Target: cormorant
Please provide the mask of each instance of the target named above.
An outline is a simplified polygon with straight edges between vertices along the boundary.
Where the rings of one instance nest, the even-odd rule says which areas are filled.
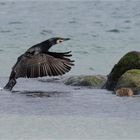
[[[72,63],[75,62],[71,60],[67,57],[73,56],[69,53],[72,51],[66,52],[61,52],[63,53],[55,52],[50,52],[49,50],[53,45],[61,43],[64,41],[71,40],[68,38],[64,38],[56,37],[47,40],[35,45],[28,49],[25,53],[18,57],[16,64],[13,66],[12,71],[10,75],[9,80],[4,89],[8,90],[12,90],[12,89],[16,83],[16,79],[21,77],[34,78],[46,76],[56,76],[65,74],[65,73],[70,71],[71,67],[71,66],[75,65]]]

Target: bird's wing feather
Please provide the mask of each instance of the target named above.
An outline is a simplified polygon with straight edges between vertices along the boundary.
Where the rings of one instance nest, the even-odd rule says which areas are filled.
[[[19,61],[14,67],[14,71],[16,72],[16,78],[23,77],[31,78],[47,76],[56,76],[65,74],[65,73],[70,71],[72,65],[74,65],[71,60],[67,58],[64,56],[59,58],[54,56],[42,53],[43,54],[32,55],[34,56],[29,57],[23,56]]]

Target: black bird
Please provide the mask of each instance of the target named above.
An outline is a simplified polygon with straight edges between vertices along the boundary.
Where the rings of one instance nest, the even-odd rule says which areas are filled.
[[[8,82],[4,88],[4,89],[8,90],[12,90],[12,89],[16,83],[16,79],[22,77],[33,78],[47,76],[56,76],[65,74],[65,73],[70,71],[71,67],[71,66],[75,65],[72,63],[75,62],[67,58],[73,56],[69,53],[72,51],[66,52],[61,52],[63,53],[55,52],[50,52],[49,50],[53,45],[61,43],[64,41],[71,40],[68,38],[64,38],[56,37],[47,40],[35,45],[28,49],[25,53],[18,57],[16,64],[13,66],[11,74]]]

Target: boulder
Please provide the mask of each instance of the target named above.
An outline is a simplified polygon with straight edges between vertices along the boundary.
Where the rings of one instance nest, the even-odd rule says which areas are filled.
[[[140,52],[135,51],[131,51],[133,52],[130,52],[123,56],[119,61],[113,68],[108,76],[107,81],[104,88],[108,89],[109,90],[114,90],[119,79],[126,71],[133,69],[140,69]]]
[[[66,85],[79,86],[86,86],[96,88],[102,88],[102,87],[106,82],[106,78],[107,80],[106,76],[96,75],[81,76],[83,75],[79,76],[72,76],[67,79],[66,78],[64,82]]]
[[[129,70],[124,73],[119,79],[116,85],[116,89],[123,88],[121,87],[126,88],[131,88],[135,93],[140,91],[140,70],[138,69],[131,69],[133,70]]]
[[[120,88],[115,91],[117,96],[133,96],[134,94],[131,88]]]

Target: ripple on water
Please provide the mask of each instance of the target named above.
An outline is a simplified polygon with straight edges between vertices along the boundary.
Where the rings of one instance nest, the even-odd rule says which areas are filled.
[[[53,31],[51,30],[47,30],[43,29],[40,33],[42,35],[49,35],[47,34],[53,35]]]
[[[94,50],[96,52],[100,53],[105,51],[105,48],[101,46],[96,45],[92,45],[95,46],[90,50]]]
[[[100,21],[96,21],[93,23],[101,26],[103,26],[103,23]]]
[[[10,30],[0,30],[0,33],[10,33],[12,31]]]
[[[89,52],[85,51],[75,51],[75,53],[82,54],[89,54]]]
[[[6,3],[4,2],[0,2],[0,5],[6,5]]]
[[[74,20],[69,21],[70,24],[74,24],[78,23]]]
[[[12,24],[14,25],[15,23],[17,25],[18,24],[22,24],[22,22],[18,21],[12,21],[7,24],[13,25]]]
[[[107,32],[118,33],[122,32],[118,29],[109,29],[111,30],[107,30]]]
[[[93,37],[95,38],[99,35],[94,34],[90,36],[92,36]]]
[[[89,67],[89,70],[94,71],[95,69],[93,67]]]
[[[123,21],[126,23],[130,23],[132,21],[128,20]]]
[[[129,26],[127,26],[122,28],[126,29],[131,29],[131,27]]]

